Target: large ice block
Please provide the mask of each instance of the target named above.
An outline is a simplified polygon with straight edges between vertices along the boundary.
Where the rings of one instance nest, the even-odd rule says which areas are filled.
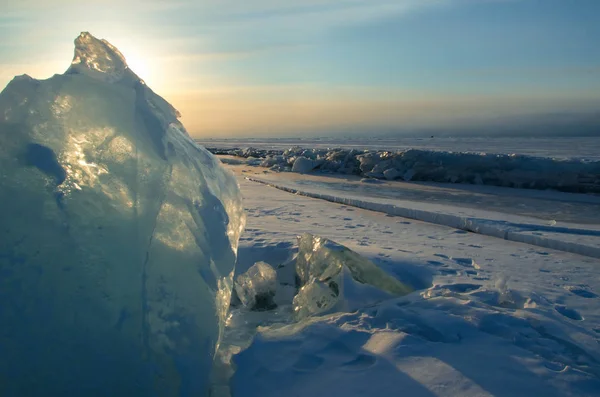
[[[66,73],[42,81],[26,76],[17,77],[0,93],[0,314],[0,396],[68,396],[204,396],[209,374],[230,299],[237,247],[244,220],[240,192],[235,179],[208,151],[194,143],[178,119],[179,113],[129,69],[122,54],[105,41],[83,32],[75,41],[75,59]]]
[[[411,287],[389,275],[370,261],[344,246],[324,238],[306,233],[298,238],[299,251],[296,260],[296,271],[300,289],[293,301],[296,317],[300,319],[311,315],[322,314],[334,311],[348,311],[395,296],[405,295],[413,291]]]

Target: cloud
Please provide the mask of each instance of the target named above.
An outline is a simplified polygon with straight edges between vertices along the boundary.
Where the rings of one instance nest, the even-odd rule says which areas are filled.
[[[11,39],[0,43],[1,67],[6,69],[7,65],[28,63],[33,59],[46,59],[53,63],[70,60],[73,39],[80,31],[88,31],[113,43],[129,58],[163,59],[172,64],[167,58],[179,58],[183,62],[209,62],[264,55],[273,52],[292,50],[318,42],[324,32],[337,26],[375,18],[433,4],[442,3],[449,0],[299,0],[293,1],[257,0],[241,2],[237,0],[134,0],[130,1],[108,0],[98,3],[69,0],[20,0],[3,3],[3,14],[0,18],[0,32]]]
[[[266,1],[248,2],[240,7],[240,2],[225,1],[231,3],[231,7],[224,6],[217,10],[211,7],[195,6],[201,15],[206,15],[198,21],[205,27],[215,27],[216,31],[234,35],[240,35],[247,31],[256,40],[264,40],[269,37],[273,40],[305,40],[319,36],[326,32],[339,27],[357,24],[395,15],[405,14],[418,9],[447,3],[450,0],[374,0],[352,1],[316,0],[305,2],[293,2]]]
[[[532,68],[508,68],[510,67],[470,69],[455,71],[457,75],[469,76],[476,78],[487,78],[510,77],[518,76],[519,77],[548,77],[557,78],[575,76],[600,75],[600,65],[572,66],[559,66],[545,65],[544,67]]]
[[[486,69],[467,71],[463,68],[455,71],[414,69],[415,84],[409,70],[398,80],[389,72],[390,85],[404,83],[420,89],[410,90],[381,86],[386,83],[370,78],[374,72],[371,62],[360,62],[366,50],[357,46],[338,51],[343,44],[336,30],[390,18],[401,24],[401,18],[423,10],[461,5],[476,0],[247,0],[106,0],[100,3],[65,0],[23,0],[10,2],[6,4],[0,17],[0,34],[11,39],[0,43],[0,89],[15,75],[27,73],[39,79],[65,70],[73,54],[72,40],[82,29],[110,41],[123,52],[131,67],[152,87],[180,110],[188,130],[201,134],[251,134],[264,135],[305,130],[384,127],[420,128],[472,124],[493,118],[561,110],[589,109],[595,101],[600,101],[600,94],[576,89],[566,77],[564,85],[552,84],[542,87],[539,83],[527,81],[504,85],[497,83],[511,77],[548,75],[547,80],[565,75],[597,75],[598,66],[562,69],[549,67],[543,70],[506,69],[499,65],[498,70]],[[395,69],[397,62],[414,67],[415,63],[400,59],[388,62]],[[331,81],[356,82],[357,86],[337,86]],[[358,85],[360,81],[369,81],[380,86],[364,87]],[[380,39],[392,46],[397,45],[386,36]],[[373,51],[373,59],[382,52]],[[496,2],[521,0],[488,0]]]
[[[17,1],[4,1],[0,25],[0,33],[12,39],[0,42],[0,55],[7,54],[0,63],[25,63],[34,54],[55,60],[71,54],[73,38],[82,30],[113,42],[125,54],[138,52],[141,47],[147,56],[152,58],[180,56],[191,61],[217,60],[252,56],[320,42],[324,33],[339,26],[366,21],[423,7],[446,3],[453,0],[254,0],[250,1],[228,0],[107,0],[95,3],[76,0],[21,0]]]
[[[278,55],[286,52],[310,48],[312,47],[312,45],[306,44],[284,44],[280,45],[269,45],[246,50],[234,51],[218,51],[196,52],[184,52],[168,54],[163,57],[163,61],[174,62],[211,62],[242,59],[269,54],[270,55],[274,54]]]

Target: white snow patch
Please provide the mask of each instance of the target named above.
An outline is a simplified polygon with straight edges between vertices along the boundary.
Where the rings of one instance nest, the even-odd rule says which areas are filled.
[[[488,218],[489,212],[483,213],[479,212],[480,217],[457,215],[456,212],[464,212],[464,207],[457,211],[457,207],[438,207],[434,209],[412,202],[404,202],[405,206],[394,204],[380,200],[367,199],[348,196],[343,197],[305,189],[292,188],[288,186],[252,176],[245,176],[248,180],[260,183],[291,193],[374,211],[380,212],[396,216],[452,227],[458,229],[517,242],[579,254],[596,258],[600,258],[600,246],[583,242],[579,242],[577,238],[571,241],[566,241],[563,235],[600,237],[600,230],[592,229],[579,229],[567,227],[549,229],[540,224],[514,223],[501,220],[507,217],[503,214],[499,214],[494,218]],[[551,233],[560,233],[558,238]],[[536,234],[531,232],[550,232]]]

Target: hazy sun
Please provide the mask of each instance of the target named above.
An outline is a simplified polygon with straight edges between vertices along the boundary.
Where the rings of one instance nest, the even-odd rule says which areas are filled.
[[[140,42],[135,42],[130,39],[121,39],[117,37],[112,40],[108,39],[111,44],[115,45],[125,58],[127,64],[133,72],[146,82],[146,84],[152,87],[160,86],[162,81],[161,75],[159,58],[157,54],[157,49],[150,46],[146,43]]]
[[[131,70],[135,73],[142,79],[148,83],[150,83],[154,80],[152,75],[154,75],[150,61],[146,58],[142,57],[139,57],[134,54],[128,53],[130,54],[124,54],[127,64]]]

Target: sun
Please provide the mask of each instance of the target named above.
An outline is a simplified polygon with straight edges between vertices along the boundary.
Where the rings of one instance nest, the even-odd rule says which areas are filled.
[[[154,74],[152,69],[151,62],[148,58],[142,57],[135,54],[128,53],[124,53],[125,58],[128,66],[131,70],[143,80],[148,83],[152,82]]]
[[[156,48],[154,48],[146,42],[141,40],[134,40],[129,38],[111,37],[108,41],[118,49],[124,57],[127,64],[130,69],[150,86],[155,87],[160,85],[162,81],[160,66],[161,64]]]

